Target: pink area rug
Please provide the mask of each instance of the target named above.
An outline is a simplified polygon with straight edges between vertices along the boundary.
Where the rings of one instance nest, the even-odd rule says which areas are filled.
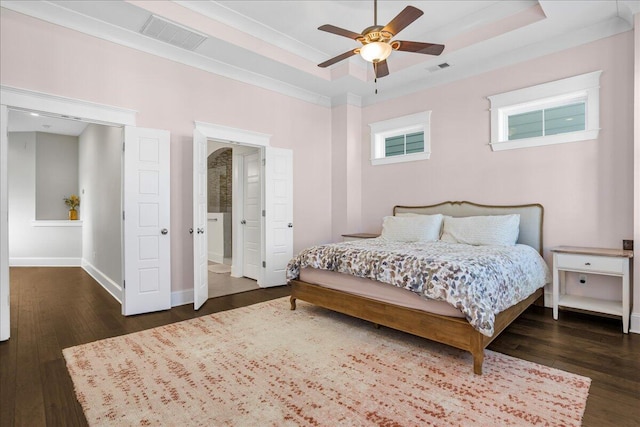
[[[104,425],[315,426],[422,426],[426,425],[503,426],[513,425],[576,426],[581,424],[591,379],[486,350],[483,376],[473,375],[471,354],[385,328],[375,329],[371,324],[298,301],[298,309],[290,312],[288,297],[63,350],[79,401],[90,425]]]

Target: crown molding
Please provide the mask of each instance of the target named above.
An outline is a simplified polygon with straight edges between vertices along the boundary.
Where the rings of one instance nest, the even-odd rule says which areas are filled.
[[[344,105],[349,105],[358,107],[362,107],[362,97],[358,95],[348,92],[343,94],[332,97],[332,107]]]
[[[8,1],[2,1],[2,7],[73,30],[81,32],[111,42],[190,66],[244,83],[259,87],[321,106],[330,107],[332,102],[329,97],[303,89],[287,83],[208,58],[202,55],[179,48],[94,18],[89,17],[47,1]]]
[[[261,40],[265,40],[277,47],[316,63],[326,60],[326,54],[312,47],[261,23],[245,16],[223,5],[216,1],[180,0],[174,0],[175,3],[202,15],[253,36]]]

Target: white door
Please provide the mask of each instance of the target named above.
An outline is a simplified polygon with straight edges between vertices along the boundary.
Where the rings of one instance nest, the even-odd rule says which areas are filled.
[[[279,148],[265,147],[265,154],[265,269],[263,279],[259,286],[265,287],[282,285],[286,284],[286,267],[293,254],[293,168],[292,164],[293,156],[292,150]]]
[[[10,311],[9,296],[10,292],[8,254],[8,179],[8,136],[7,132],[8,110],[5,105],[1,105],[0,108],[0,342],[9,339],[10,335]]]
[[[169,230],[170,220],[170,133],[164,130],[146,129],[126,126],[123,175],[124,239],[124,281],[122,313],[128,315],[170,309],[171,305],[170,236]]]
[[[244,156],[243,179],[244,177],[243,190],[243,217],[241,221],[241,227],[243,227],[243,276],[257,280],[260,272],[261,256],[261,219],[260,215],[261,211],[261,189],[260,180],[261,172],[259,151]]]
[[[207,231],[207,139],[199,130],[194,130],[193,145],[193,230],[194,274],[194,310],[198,309],[208,300],[208,262]]]

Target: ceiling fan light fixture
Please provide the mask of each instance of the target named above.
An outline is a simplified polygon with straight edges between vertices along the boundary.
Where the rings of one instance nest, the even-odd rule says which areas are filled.
[[[387,59],[393,50],[390,44],[383,42],[371,42],[361,47],[359,52],[362,58],[369,62],[375,63],[383,61]]]

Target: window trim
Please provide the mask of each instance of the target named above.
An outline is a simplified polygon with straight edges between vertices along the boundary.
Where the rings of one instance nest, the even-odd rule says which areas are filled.
[[[370,159],[372,165],[377,165],[398,163],[430,159],[431,154],[430,137],[430,122],[431,110],[418,113],[369,124],[371,132]],[[385,157],[385,139],[391,137],[413,133],[422,131],[424,135],[424,151],[421,153],[415,153]]]
[[[491,96],[487,97],[491,103],[491,149],[495,151],[548,145],[597,139],[599,132],[599,108],[600,70],[572,77]],[[510,115],[550,108],[580,101],[585,101],[585,130],[537,137],[508,140],[508,119]]]

